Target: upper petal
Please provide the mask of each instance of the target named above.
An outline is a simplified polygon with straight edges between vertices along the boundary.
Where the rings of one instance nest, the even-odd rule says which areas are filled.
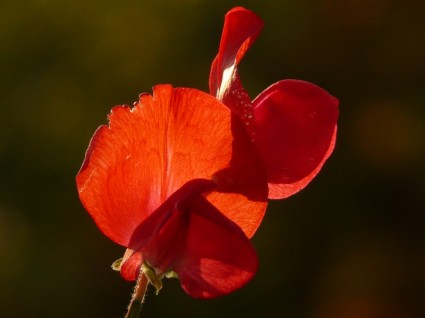
[[[241,7],[235,7],[226,14],[224,24],[222,35],[220,43],[219,51],[212,64],[209,81],[211,94],[218,97],[221,100],[227,90],[231,88],[234,77],[234,73],[237,65],[246,52],[256,39],[260,32],[263,26],[262,20],[253,12]]]
[[[282,198],[293,194],[301,189],[315,176],[331,153],[335,144],[336,132],[336,126],[338,115],[338,100],[316,85],[307,82],[296,80],[283,80],[271,86],[261,93],[253,102],[256,123],[255,143],[265,163],[267,170],[270,194],[269,198]]]
[[[94,219],[100,229],[115,242],[127,246],[134,229],[168,197],[188,181],[196,178],[211,179],[215,172],[229,167],[232,156],[232,135],[230,110],[210,95],[193,89],[174,89],[168,85],[159,85],[154,88],[153,97],[146,94],[142,95],[138,104],[133,107],[120,106],[114,107],[109,117],[109,126],[101,126],[93,136],[83,164],[77,176],[77,186],[82,203]]]

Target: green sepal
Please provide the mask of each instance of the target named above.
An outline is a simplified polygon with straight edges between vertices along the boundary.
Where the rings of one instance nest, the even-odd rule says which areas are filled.
[[[167,278],[174,278],[179,279],[178,275],[175,271],[171,270],[170,270],[166,272],[165,271],[164,276]]]
[[[161,289],[163,285],[161,280],[162,276],[160,277],[159,278],[155,271],[155,270],[145,262],[143,264],[141,269],[148,279],[150,284],[152,284],[156,289],[156,293],[158,296],[158,294]]]
[[[113,265],[112,263],[111,268],[115,271],[120,271],[121,265],[123,258],[121,258],[113,262]]]

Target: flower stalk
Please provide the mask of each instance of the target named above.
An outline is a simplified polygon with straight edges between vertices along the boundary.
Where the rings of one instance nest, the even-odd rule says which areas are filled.
[[[126,314],[125,318],[138,318],[141,310],[144,298],[148,283],[149,283],[148,279],[142,270],[141,273],[137,282],[131,301],[129,305],[127,314]]]

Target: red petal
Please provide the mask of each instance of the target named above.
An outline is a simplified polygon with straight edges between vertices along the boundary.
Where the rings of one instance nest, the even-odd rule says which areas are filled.
[[[143,257],[148,263],[149,265],[153,267],[159,276],[169,270],[174,270],[174,266],[176,259],[180,259],[184,253],[188,225],[187,215],[175,208],[169,212],[166,221],[155,236],[137,251],[142,253]],[[140,229],[139,233],[143,233]]]
[[[232,156],[232,137],[230,110],[210,95],[193,89],[174,89],[168,85],[159,85],[154,88],[154,96],[142,95],[140,101],[134,108],[118,106],[113,109],[109,117],[110,125],[99,127],[92,139],[82,167],[77,176],[77,184],[81,200],[103,233],[119,244],[127,246],[134,230],[144,219],[156,209],[173,193],[188,181],[196,178],[211,179],[216,172],[229,167]]]
[[[247,237],[251,238],[258,228],[265,214],[267,206],[267,201],[255,201],[247,200],[244,195],[236,193],[222,193],[215,191],[207,195],[207,199],[223,214],[238,225],[244,232]]]
[[[338,119],[338,100],[319,87],[307,82],[295,80],[283,80],[271,86],[260,94],[253,102],[256,124],[255,144],[258,148],[267,168],[270,194],[270,198],[283,198],[295,193],[305,186],[317,173],[332,151],[335,139],[337,117]]]
[[[202,298],[212,298],[230,293],[244,286],[256,273],[258,266],[258,260],[255,252],[249,240],[244,234],[239,227],[226,218],[213,206],[200,196],[197,200],[191,201],[189,206],[190,212],[190,225],[188,229],[186,250],[181,259],[174,267],[179,276],[182,287],[191,297]]]
[[[197,196],[180,203],[178,208],[171,211],[167,211],[159,209],[152,214],[166,219],[161,228],[144,246],[139,246],[139,250],[132,249],[127,250],[121,269],[123,277],[130,280],[136,279],[142,262],[142,256],[154,268],[159,276],[169,270],[174,270],[179,276],[182,287],[190,295],[197,298],[211,298],[226,294],[242,287],[254,276],[258,266],[257,256],[249,240],[239,226],[228,219],[206,200],[202,196]],[[148,230],[141,225],[137,236],[141,236]]]
[[[125,279],[130,280],[136,279],[141,265],[143,252],[143,259],[146,260],[160,272],[164,273],[175,263],[175,259],[180,257],[186,245],[187,220],[181,214],[177,207],[192,206],[192,200],[198,203],[201,194],[215,188],[216,184],[208,180],[197,179],[188,182],[172,195],[154,212],[147,217],[135,230],[131,238],[128,249],[122,262],[121,273]],[[241,233],[245,236],[244,232],[252,235],[263,217],[267,203],[248,200],[243,194],[229,193],[222,193],[215,191],[208,194],[208,200],[230,215],[233,221],[228,220],[218,209],[206,201],[205,209],[214,211],[219,216],[211,216],[220,220],[225,219],[224,226],[230,230]],[[246,227],[242,230],[239,226],[239,223]]]
[[[182,202],[189,201],[193,198],[211,190],[216,188],[216,184],[210,180],[194,179],[185,184],[168,198],[159,208],[148,216],[135,230],[132,235],[129,245],[131,251],[138,252],[144,250],[146,246],[159,245],[164,239],[164,233],[171,233],[175,236],[171,240],[170,244],[158,247],[157,250],[149,248],[149,252],[147,260],[151,262],[156,268],[165,271],[170,263],[170,259],[173,259],[173,252],[178,240],[177,235],[180,233],[185,233],[184,223],[181,228],[173,228],[173,230],[164,229],[175,223],[169,219],[175,218],[176,207],[182,204]],[[123,261],[123,265],[128,266],[125,263],[128,258],[131,263],[132,257],[131,252],[126,259],[126,255]],[[125,275],[122,270],[121,274]],[[156,238],[162,236],[162,238]]]
[[[178,209],[173,210],[169,218],[156,237],[141,249],[144,258],[150,265],[154,267],[158,274],[162,274],[168,270],[173,270],[178,274],[182,287],[189,295],[199,298],[212,298],[229,293],[241,287],[251,279],[257,270],[258,262],[255,251],[247,237],[238,226],[223,215],[203,197],[197,196],[189,199],[179,205]]]
[[[133,281],[137,279],[140,273],[140,269],[142,264],[144,260],[143,259],[142,253],[139,251],[135,252],[131,249],[127,249],[122,260],[121,265],[120,272],[122,277],[127,280],[129,281]]]
[[[227,90],[231,88],[234,74],[237,65],[246,52],[256,39],[260,32],[263,26],[261,19],[252,12],[241,7],[236,7],[228,12],[226,15],[218,54],[212,64],[210,75],[210,93],[221,100]]]
[[[321,169],[325,162],[329,157],[332,153],[335,146],[337,128],[335,126],[335,130],[328,150],[325,156],[319,165],[309,175],[302,179],[296,182],[289,184],[277,184],[269,183],[269,193],[268,197],[271,199],[281,199],[286,198],[296,193],[304,188],[318,173]]]

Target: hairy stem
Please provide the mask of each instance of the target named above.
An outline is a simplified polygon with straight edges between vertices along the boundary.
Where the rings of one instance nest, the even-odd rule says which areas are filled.
[[[127,314],[126,314],[125,318],[138,318],[139,316],[144,298],[148,283],[148,279],[144,273],[142,271],[137,282],[131,301],[129,305]]]

